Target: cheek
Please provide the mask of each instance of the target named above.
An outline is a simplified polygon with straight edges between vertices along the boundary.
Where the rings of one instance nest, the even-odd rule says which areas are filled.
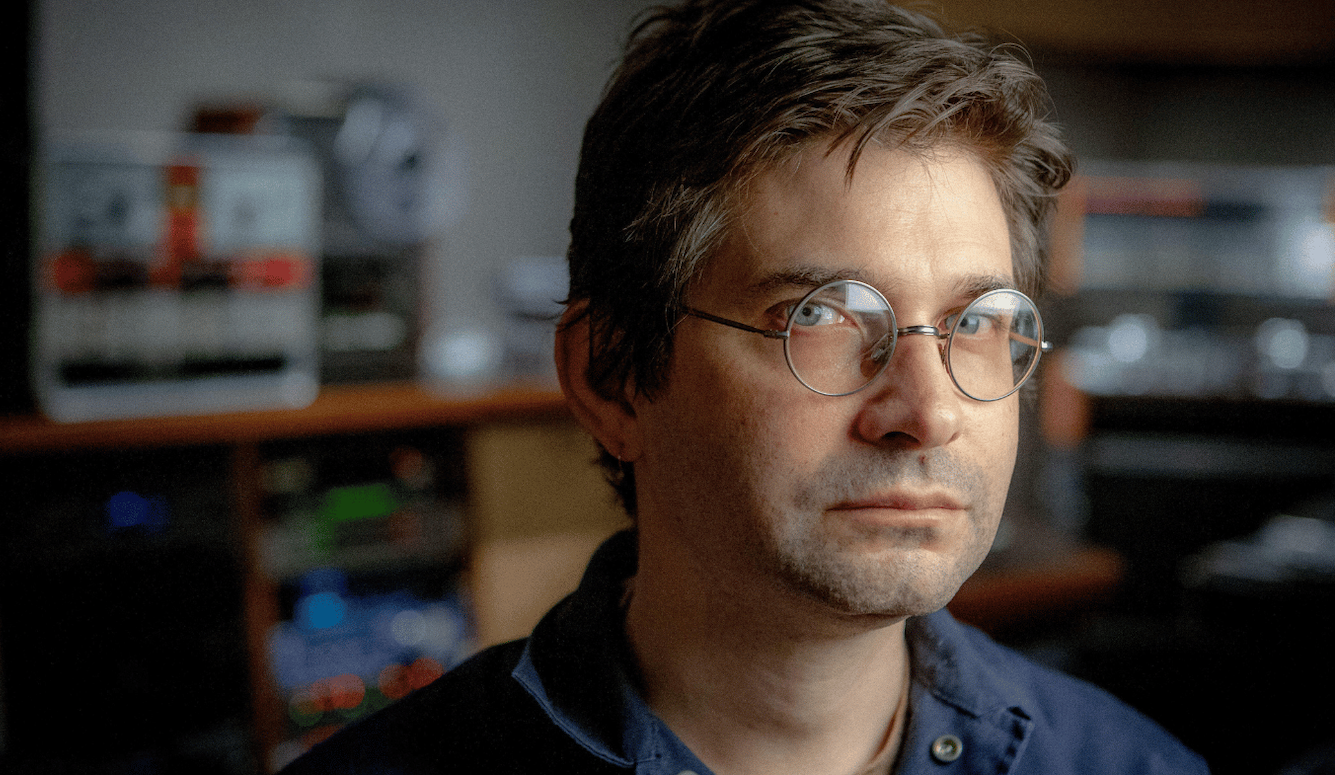
[[[709,510],[768,510],[768,505],[780,502],[804,479],[803,470],[813,468],[829,453],[840,421],[831,415],[836,403],[808,391],[795,381],[780,358],[781,374],[768,368],[769,364],[715,350],[716,356],[677,364],[667,388],[652,405],[644,407],[641,418],[646,424],[646,476],[654,469],[670,476],[679,492],[685,488],[698,494],[697,508]],[[750,361],[758,368],[744,369],[739,364]]]
[[[643,428],[644,456],[637,463],[637,475],[642,495],[663,489],[662,497],[671,497],[674,489],[683,500],[693,493],[707,489],[715,474],[732,465],[728,462],[740,442],[751,411],[745,395],[736,393],[718,374],[697,359],[680,359],[674,364],[669,381],[653,401],[637,406],[637,418]]]
[[[1002,406],[991,407],[985,406],[980,408],[998,410],[978,421],[979,434],[975,457],[985,469],[992,481],[992,510],[996,512],[993,521],[999,520],[1013,474],[1017,456],[1019,423],[1018,398],[1007,399]]]
[[[1018,396],[1014,398],[1003,417],[1001,426],[996,433],[997,437],[996,452],[1001,467],[1008,483],[1013,471],[1017,456],[1020,414],[1018,408]]]
[[[819,461],[833,453],[839,442],[847,439],[851,419],[846,408],[838,401],[805,389],[790,373],[779,354],[780,369],[764,368],[741,374],[737,368],[721,365],[708,371],[712,386],[706,388],[713,397],[707,410],[710,416],[700,432],[717,434],[721,444],[729,449],[738,466],[748,471],[748,475],[776,479],[800,475],[801,470],[818,467]]]

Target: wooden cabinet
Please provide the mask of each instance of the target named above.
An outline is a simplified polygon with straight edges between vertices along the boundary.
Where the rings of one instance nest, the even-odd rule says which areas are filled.
[[[272,479],[287,459],[372,457],[399,444],[425,449],[446,472],[435,477],[433,499],[458,508],[437,510],[435,519],[456,521],[457,543],[450,551],[332,556],[331,563],[410,567],[438,560],[456,574],[471,608],[474,647],[524,635],[544,610],[575,586],[589,552],[624,521],[594,464],[594,445],[569,417],[559,393],[518,387],[444,398],[413,384],[328,387],[309,408],[194,417],[171,417],[61,425],[34,416],[0,419],[0,455],[11,476],[8,540],[11,550],[44,545],[51,557],[31,564],[41,572],[7,574],[5,598],[36,601],[34,605],[0,607],[0,632],[18,646],[0,654],[0,676],[47,669],[23,632],[46,615],[62,640],[83,639],[79,623],[60,621],[74,599],[91,600],[89,586],[142,585],[155,588],[112,595],[119,600],[154,595],[175,584],[198,584],[188,568],[166,575],[130,576],[124,567],[153,555],[203,571],[199,560],[184,559],[197,549],[218,563],[211,576],[236,576],[206,603],[223,633],[180,644],[187,652],[207,639],[242,641],[222,651],[241,655],[238,670],[248,684],[248,730],[261,771],[291,755],[289,702],[273,681],[269,641],[276,626],[291,613],[284,589],[303,568],[297,559],[277,557]],[[144,507],[162,511],[162,525],[147,525],[150,538],[108,537],[108,526],[88,525],[107,515],[92,514],[118,489],[161,492],[141,497],[171,501],[173,529],[165,529],[167,505]],[[11,749],[23,748],[20,736],[60,734],[59,730],[38,730],[42,712],[16,706],[7,714]],[[77,577],[75,565],[89,566],[90,558],[115,568],[64,590],[62,599],[43,600],[53,579]],[[162,618],[203,599],[192,593],[163,602],[154,615]],[[91,641],[68,644],[71,658],[102,662]],[[53,525],[53,513],[83,512],[81,527]],[[19,680],[8,701],[17,706],[38,690]],[[140,642],[111,623],[97,637]],[[52,493],[64,488],[91,493],[66,503]],[[149,674],[140,684],[172,682],[169,674]],[[144,468],[159,469],[151,484],[142,484]],[[115,704],[97,705],[103,715],[115,716]],[[229,667],[211,663],[203,670],[226,673]],[[181,686],[206,683],[182,677]],[[125,620],[117,608],[107,619]],[[46,520],[44,528],[19,527]]]

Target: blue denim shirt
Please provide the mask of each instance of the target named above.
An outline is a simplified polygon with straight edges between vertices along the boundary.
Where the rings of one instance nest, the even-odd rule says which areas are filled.
[[[637,775],[710,775],[710,771],[647,707],[628,672],[620,604],[624,583],[637,566],[633,533],[621,533],[604,544],[595,555],[578,590],[548,613],[529,638],[485,651],[430,686],[332,738],[284,771],[285,775],[320,773],[427,775],[431,773],[633,773]],[[992,775],[1190,775],[1209,772],[1204,762],[1153,722],[1098,688],[1039,666],[942,612],[907,622],[912,678],[905,735],[894,770],[897,775],[985,773]]]

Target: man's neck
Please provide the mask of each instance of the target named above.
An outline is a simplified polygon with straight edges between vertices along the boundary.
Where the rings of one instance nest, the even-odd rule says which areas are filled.
[[[752,598],[719,591],[728,588],[689,574],[661,572],[643,558],[639,575],[634,580],[626,617],[627,634],[648,704],[676,735],[719,775],[785,772],[838,775],[860,773],[889,746],[897,746],[908,679],[908,657],[903,622],[822,620],[804,605],[765,605]],[[794,593],[766,590],[780,596]]]

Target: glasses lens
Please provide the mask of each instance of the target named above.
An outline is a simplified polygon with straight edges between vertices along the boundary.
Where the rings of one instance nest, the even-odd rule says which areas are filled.
[[[896,328],[893,313],[883,296],[868,285],[855,281],[837,281],[820,287],[794,305],[789,317],[786,353],[792,372],[808,388],[826,395],[845,395],[861,389],[883,371],[894,348]]]
[[[1014,392],[1031,375],[1041,353],[1041,322],[1033,302],[1017,291],[1003,290],[988,293],[974,301],[952,322],[947,353],[948,368],[961,391],[974,399],[988,401],[1004,398]]]

